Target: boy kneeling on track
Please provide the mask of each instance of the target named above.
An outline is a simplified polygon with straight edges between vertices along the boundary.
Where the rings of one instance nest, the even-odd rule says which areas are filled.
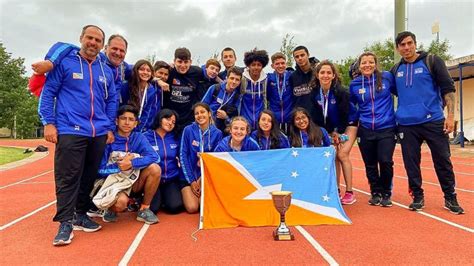
[[[137,194],[143,194],[143,200],[137,215],[137,220],[149,224],[153,224],[159,222],[158,218],[149,208],[152,199],[160,183],[161,169],[157,163],[160,159],[147,140],[141,133],[134,130],[138,123],[138,110],[132,106],[128,105],[124,105],[119,108],[116,120],[117,129],[114,133],[115,137],[115,141],[107,146],[99,170],[99,175],[103,177],[107,177],[101,188],[93,199],[94,204],[100,209],[106,209],[103,218],[104,222],[115,222],[117,219],[117,213],[125,211],[129,200],[130,193]]]

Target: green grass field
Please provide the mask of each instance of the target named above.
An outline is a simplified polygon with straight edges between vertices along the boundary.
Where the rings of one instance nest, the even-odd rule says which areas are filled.
[[[2,165],[8,163],[26,158],[32,155],[34,153],[33,152],[25,154],[23,153],[25,149],[6,147],[0,147],[0,165]]]

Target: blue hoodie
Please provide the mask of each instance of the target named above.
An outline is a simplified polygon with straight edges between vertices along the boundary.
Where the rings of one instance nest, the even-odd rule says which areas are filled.
[[[185,127],[182,134],[180,156],[180,161],[184,176],[188,183],[191,183],[196,180],[201,176],[201,171],[198,165],[199,158],[198,153],[203,152],[212,152],[222,138],[222,132],[213,125],[211,124],[208,129],[203,132],[202,131],[197,123],[193,121],[193,123]]]
[[[162,172],[161,177],[161,183],[165,183],[172,180],[179,178],[180,174],[180,169],[178,165],[179,147],[179,141],[176,135],[172,132],[165,134],[164,138],[163,138],[153,130],[150,130],[143,134],[147,139],[151,145],[153,149],[157,152],[161,160],[159,164]]]
[[[442,97],[447,93],[455,91],[452,78],[450,77],[445,64],[443,60],[437,56],[434,56],[433,69],[432,74],[424,62],[428,54],[422,51],[413,63],[409,63],[401,59],[400,63],[396,72],[395,80],[396,84],[396,91],[398,94],[398,107],[396,113],[396,120],[401,125],[416,125],[428,122],[440,120],[444,118]]]
[[[107,145],[105,149],[104,154],[99,169],[99,175],[102,177],[107,177],[108,175],[121,172],[116,162],[112,164],[107,164],[110,156],[112,152],[117,151],[133,153],[137,153],[141,156],[131,160],[132,164],[132,169],[142,169],[147,167],[153,163],[160,163],[160,158],[154,150],[146,138],[141,133],[137,132],[132,132],[129,137],[124,137],[120,136],[117,132],[114,132],[115,140],[113,143]]]
[[[267,77],[262,69],[261,75],[258,80],[255,82],[251,79],[248,68],[244,72],[242,77],[241,88],[240,92],[241,96],[239,108],[239,115],[240,115],[247,119],[252,129],[257,129],[257,122],[260,112],[264,110],[266,106],[266,87]],[[246,82],[246,85],[243,84]]]
[[[250,135],[252,139],[256,141],[259,146],[261,150],[270,150],[271,148],[271,141],[270,139],[263,136],[262,137],[258,137],[258,130],[254,130]],[[279,141],[279,145],[277,149],[290,148],[290,144],[288,139],[286,135],[281,132],[280,131]]]
[[[360,125],[367,129],[376,130],[396,127],[394,112],[394,107],[391,92],[393,92],[395,88],[394,80],[392,74],[386,71],[382,71],[382,87],[379,92],[376,87],[376,76],[374,73],[368,78],[362,75],[353,80],[350,85],[350,96],[351,104],[356,107],[355,112],[351,112],[349,119],[351,121],[359,120]]]
[[[117,91],[117,96],[118,98],[117,103],[120,105],[122,101],[120,93],[122,90],[122,86],[126,85],[131,76],[132,66],[124,61],[118,66],[113,65],[105,54],[101,52],[99,55],[101,59],[112,71],[114,79],[115,87]],[[75,45],[67,43],[57,42],[50,48],[46,56],[45,55],[45,60],[48,60],[52,62],[54,66],[58,65],[62,60],[66,56],[72,51],[79,51],[80,48]]]
[[[140,122],[137,127],[136,130],[140,132],[145,132],[151,128],[154,119],[156,115],[161,109],[161,95],[162,97],[161,91],[158,91],[153,82],[149,82],[146,92],[146,98],[143,99],[143,107],[140,101],[139,114],[139,120]],[[123,101],[122,105],[127,104],[130,98],[130,94],[129,83],[122,87],[121,95]]]
[[[260,148],[258,144],[255,140],[248,136],[247,136],[243,139],[241,149],[240,151],[253,151],[260,150]],[[214,151],[217,152],[239,152],[235,150],[230,146],[230,144],[231,136],[227,136],[221,140],[217,146]]]
[[[290,86],[290,77],[293,72],[285,71],[282,77],[275,72],[267,74],[267,97],[269,109],[273,111],[277,120],[281,124],[290,122],[290,115],[293,108],[293,92]],[[280,78],[282,83],[280,87],[280,85]]]
[[[111,70],[102,63],[98,56],[94,61],[90,63],[85,59],[81,57],[77,51],[71,51],[48,75],[40,97],[38,108],[38,112],[43,125],[50,124],[55,125],[60,135],[69,134],[92,137],[104,135],[115,129],[115,121],[117,109],[116,96],[116,91]]]

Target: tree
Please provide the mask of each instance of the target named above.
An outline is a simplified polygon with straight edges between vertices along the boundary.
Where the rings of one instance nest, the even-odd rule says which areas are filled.
[[[347,58],[335,63],[335,64],[338,68],[339,74],[340,74],[341,82],[343,86],[348,87],[350,83],[351,80],[349,75],[349,71],[350,65],[354,63],[357,59],[358,58],[352,57],[347,57]]]
[[[389,71],[394,64],[394,48],[395,46],[394,41],[391,37],[383,41],[377,41],[371,44],[364,47],[364,52],[369,51],[374,52],[377,57],[380,69],[383,70]],[[446,39],[441,42],[433,40],[428,47],[428,49],[425,48],[423,43],[419,43],[418,48],[419,51],[426,51],[433,54],[440,56],[443,60],[447,60],[452,59],[452,55],[449,54],[449,47],[450,49],[449,41]],[[348,74],[350,65],[356,60],[358,56],[354,57],[349,57],[337,63],[339,70],[341,74],[342,84],[347,87],[350,83],[350,78]]]
[[[35,96],[31,95],[27,89],[28,80],[25,76],[24,58],[12,58],[0,41],[0,111],[2,115],[0,117],[0,127],[5,127],[11,130],[11,136],[13,136],[14,128],[19,138],[35,137],[35,131],[39,123],[39,120],[37,114],[37,108],[38,102]]]
[[[289,37],[291,36],[288,34],[286,34],[282,41],[282,44],[280,48],[280,53],[281,51],[285,55],[287,59],[286,63],[287,67],[293,67],[293,50],[296,46],[297,45],[293,42],[294,36]]]
[[[453,58],[453,57],[449,52],[450,45],[449,44],[449,40],[445,39],[441,42],[435,40],[431,41],[431,42],[426,51],[430,53],[435,54],[439,56],[444,60],[449,60]],[[419,50],[425,50],[422,43],[421,45],[420,43]]]

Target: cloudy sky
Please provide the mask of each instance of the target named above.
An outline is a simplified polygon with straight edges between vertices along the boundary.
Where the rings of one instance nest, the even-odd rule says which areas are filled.
[[[171,61],[176,47],[187,47],[191,50],[194,62],[202,64],[215,53],[227,46],[234,47],[237,53],[238,65],[242,65],[243,53],[255,47],[265,49],[271,54],[279,50],[283,38],[287,33],[294,36],[294,42],[308,47],[312,55],[320,59],[340,60],[360,53],[364,46],[378,40],[384,40],[394,35],[394,0],[319,0],[229,0],[225,1],[197,0],[139,0],[131,1],[117,0],[113,1],[105,0],[0,0],[0,40],[13,56],[25,58],[28,72],[31,63],[41,59],[51,45],[57,41],[69,42],[77,44],[82,26],[89,24],[97,24],[108,34],[119,33],[125,36],[130,43],[126,61],[133,63],[137,60],[153,54],[159,59]],[[431,32],[431,27],[436,20],[440,23],[440,39],[448,38],[451,45],[451,52],[456,58],[474,53],[474,22],[473,13],[474,5],[472,0],[453,0],[449,1],[433,0],[407,0],[408,12],[408,29],[417,34],[418,41],[427,44],[436,37]]]

